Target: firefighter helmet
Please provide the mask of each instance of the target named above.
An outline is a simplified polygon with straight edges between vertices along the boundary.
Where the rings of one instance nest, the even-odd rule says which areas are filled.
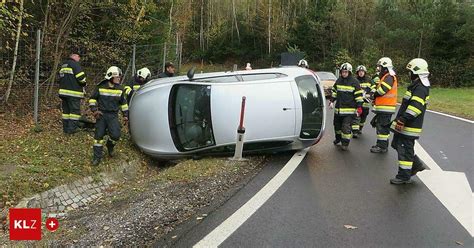
[[[346,62],[347,63],[343,63],[340,68],[340,71],[345,70],[346,70],[352,73],[352,66],[351,64]]]
[[[382,57],[384,58],[379,59],[377,63],[377,65],[383,67],[388,68],[392,68],[393,66],[392,61],[391,59],[387,57]]]
[[[426,60],[420,58],[416,58],[414,59],[413,59],[407,64],[406,69],[410,70],[413,74],[418,74],[416,75],[423,74],[429,74],[428,65],[428,64],[426,61]]]
[[[118,77],[122,76],[122,72],[120,68],[116,66],[112,66],[108,68],[107,73],[106,71],[105,79],[109,80],[114,77]]]
[[[140,77],[141,77],[146,80],[147,79],[151,76],[151,71],[146,67],[144,67],[137,71],[137,75]]]
[[[301,59],[298,63],[299,68],[300,67],[309,68],[308,63],[305,59]]]
[[[361,71],[367,72],[367,70],[365,66],[363,65],[359,65],[356,70],[356,72]]]

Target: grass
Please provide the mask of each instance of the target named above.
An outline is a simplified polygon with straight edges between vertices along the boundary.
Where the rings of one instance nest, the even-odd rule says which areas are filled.
[[[200,160],[184,160],[173,166],[163,168],[146,166],[152,161],[140,152],[132,143],[125,128],[122,128],[122,137],[116,148],[117,156],[111,159],[106,156],[98,167],[91,167],[92,154],[93,132],[84,131],[71,135],[62,134],[62,125],[60,119],[60,111],[56,109],[42,112],[43,120],[40,128],[36,127],[30,118],[15,118],[13,114],[0,116],[4,121],[0,125],[0,213],[2,207],[13,207],[24,197],[28,197],[87,176],[98,178],[101,172],[113,173],[121,161],[138,161],[141,165],[139,171],[139,177],[153,178],[159,181],[182,182],[213,177],[225,171],[238,171],[249,166],[231,162],[224,158],[204,158]],[[254,157],[249,161],[253,164],[262,162],[265,157]]]
[[[45,191],[55,187],[78,179],[87,176],[96,176],[101,172],[109,170],[122,160],[143,160],[144,156],[134,147],[132,146],[127,133],[123,132],[121,140],[116,148],[119,155],[115,158],[105,158],[99,167],[91,167],[93,136],[93,132],[81,132],[71,135],[63,135],[59,115],[59,110],[53,110],[43,114],[59,118],[43,124],[43,130],[35,129],[31,123],[22,119],[9,119],[7,122],[10,128],[0,126],[2,131],[0,142],[0,196],[4,199],[0,199],[7,206],[11,206],[18,202],[21,198]]]
[[[445,113],[451,114],[457,116],[466,118],[474,121],[474,87],[470,87],[468,88],[430,88],[430,98],[429,102],[428,109]],[[401,86],[403,87],[399,87],[398,94],[398,98],[400,103],[406,90],[406,86]]]

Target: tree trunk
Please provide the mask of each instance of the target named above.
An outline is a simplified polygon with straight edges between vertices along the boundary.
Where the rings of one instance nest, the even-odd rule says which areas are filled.
[[[12,68],[10,75],[8,86],[4,97],[4,103],[6,104],[8,101],[10,95],[13,82],[15,74],[17,58],[18,56],[18,49],[21,31],[22,27],[22,23],[24,7],[24,0],[20,0],[20,13],[16,35],[16,39],[13,59]]]
[[[232,0],[233,17],[233,21],[235,25],[237,36],[239,44],[240,44],[240,34],[237,21],[236,16],[235,6],[235,2],[236,1]]]
[[[268,15],[268,54],[272,53],[271,52],[271,12],[272,4],[272,0],[269,0]]]
[[[60,51],[64,46],[66,40],[64,38],[69,31],[71,24],[73,23],[76,16],[80,11],[81,0],[77,0],[72,3],[72,5],[59,30],[58,33],[55,44],[54,57],[52,70],[50,77],[46,80],[49,81],[49,86],[47,92],[48,96],[52,96],[53,92],[52,92],[56,78],[57,71],[55,70],[58,68],[63,51]]]
[[[171,5],[169,13],[169,33],[167,38],[165,39],[167,40],[171,37],[172,27],[172,19],[173,9],[174,1],[172,0],[171,3]]]
[[[204,50],[204,34],[203,36],[204,31],[203,22],[204,4],[204,0],[201,0],[200,17],[200,31],[199,35],[200,41],[200,49],[203,50]]]
[[[422,45],[423,35],[423,28],[420,35],[419,45],[418,54],[418,58],[422,57],[421,56]]]

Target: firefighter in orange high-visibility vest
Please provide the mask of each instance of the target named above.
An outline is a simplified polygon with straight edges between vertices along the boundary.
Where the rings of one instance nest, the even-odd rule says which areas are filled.
[[[371,124],[376,127],[377,140],[375,145],[369,150],[373,153],[386,153],[388,150],[388,146],[390,134],[390,128],[391,116],[395,113],[397,101],[397,96],[398,80],[395,72],[393,68],[392,60],[387,57],[383,57],[377,62],[377,66],[380,71],[379,75],[380,79],[376,84],[372,91],[373,95],[373,102],[374,106],[372,111],[376,114]]]

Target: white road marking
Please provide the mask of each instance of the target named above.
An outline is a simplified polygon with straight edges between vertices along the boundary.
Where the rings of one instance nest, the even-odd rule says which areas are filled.
[[[473,215],[474,209],[474,194],[466,177],[465,173],[459,172],[443,171],[439,166],[423,148],[417,141],[415,144],[415,152],[418,156],[430,169],[418,173],[417,175],[420,179],[448,210],[463,227],[470,233],[471,237],[474,237]]]
[[[192,247],[217,247],[227,239],[231,235],[265,203],[281,186],[290,176],[302,161],[310,148],[306,148],[306,149],[296,152],[283,168],[256,194],[252,198],[217,227],[200,241]]]
[[[433,113],[444,116],[448,117],[462,121],[467,122],[473,124],[474,124],[474,121],[470,120],[460,117],[455,116],[448,114],[432,110],[425,110],[428,112]],[[398,103],[396,104],[399,106],[402,104]]]
[[[452,118],[466,122],[473,124],[474,124],[474,121],[473,121],[463,118],[451,115],[444,113],[431,110],[426,110],[429,112],[441,115]]]

